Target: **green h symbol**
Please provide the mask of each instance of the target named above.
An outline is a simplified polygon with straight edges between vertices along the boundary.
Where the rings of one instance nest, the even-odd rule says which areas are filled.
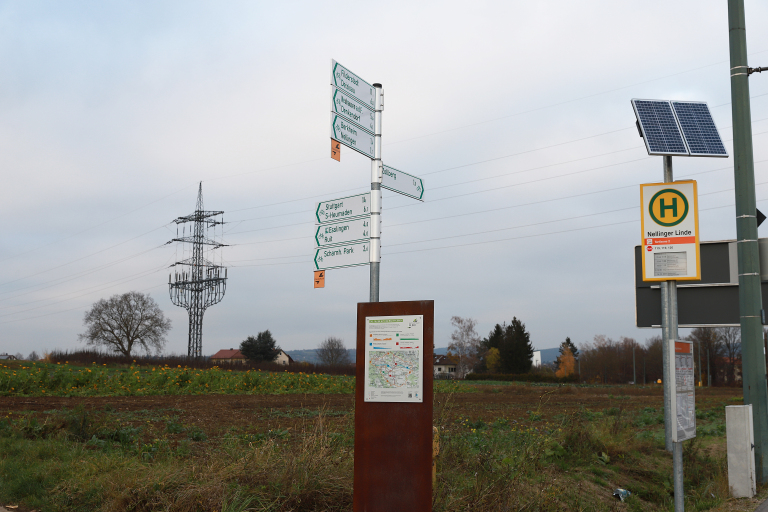
[[[666,217],[665,212],[667,210],[672,210],[673,217],[677,217],[677,198],[673,196],[672,200],[672,204],[670,206],[666,206],[663,198],[659,198],[660,204],[660,217]]]

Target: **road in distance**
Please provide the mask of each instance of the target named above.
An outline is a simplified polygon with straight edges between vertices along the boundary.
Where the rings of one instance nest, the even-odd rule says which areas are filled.
[[[317,227],[315,238],[317,247],[325,247],[335,245],[368,240],[370,237],[370,215],[362,218],[339,222],[322,224]]]
[[[370,192],[319,202],[316,209],[316,219],[319,224],[334,222],[370,215]]]
[[[354,243],[325,248],[316,249],[314,260],[315,270],[339,268],[355,266],[368,264],[370,256],[370,241]]]

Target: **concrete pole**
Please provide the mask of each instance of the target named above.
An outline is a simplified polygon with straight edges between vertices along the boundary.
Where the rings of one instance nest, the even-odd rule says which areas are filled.
[[[734,170],[735,186],[740,318],[742,351],[744,404],[751,404],[753,409],[755,460],[758,483],[766,483],[768,479],[768,387],[766,383],[766,364],[763,350],[761,316],[762,306],[756,211],[756,204],[749,90],[744,0],[728,0],[733,136]]]
[[[381,186],[383,166],[381,156],[381,143],[383,100],[383,90],[381,84],[373,84],[375,92],[374,131],[374,157],[371,162],[371,218],[370,257],[370,302],[379,302],[380,267],[381,255],[381,220],[382,198]]]
[[[673,452],[672,429],[676,413],[671,410],[671,397],[674,390],[675,382],[669,382],[667,377],[670,373],[670,366],[675,361],[670,361],[669,352],[669,347],[678,337],[678,333],[676,281],[671,280],[660,283],[661,295],[662,321],[663,384],[664,402],[665,446],[667,451]],[[663,156],[664,166],[664,182],[673,182],[672,156]]]

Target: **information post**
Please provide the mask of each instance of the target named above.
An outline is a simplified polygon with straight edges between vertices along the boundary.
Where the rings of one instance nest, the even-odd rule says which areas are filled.
[[[432,498],[433,402],[433,371],[434,301],[410,301],[406,302],[374,302],[358,303],[357,316],[354,465],[353,511],[358,512],[403,512],[431,510]]]

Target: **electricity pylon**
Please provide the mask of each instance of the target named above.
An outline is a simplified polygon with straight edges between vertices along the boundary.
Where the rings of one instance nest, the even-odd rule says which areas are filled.
[[[173,304],[187,309],[189,316],[189,330],[188,357],[200,357],[202,353],[202,326],[204,313],[207,308],[221,301],[226,289],[227,269],[220,264],[216,264],[214,250],[227,245],[216,240],[216,226],[223,226],[223,211],[204,211],[203,206],[202,183],[200,183],[195,212],[190,215],[180,217],[174,220],[177,225],[177,237],[167,243],[178,242],[182,244],[182,259],[170,266],[181,266],[181,270],[177,270],[169,276],[169,293]],[[189,236],[186,233],[186,223],[191,223]],[[179,236],[179,225],[182,225],[182,236]],[[213,237],[207,236],[213,228]]]

